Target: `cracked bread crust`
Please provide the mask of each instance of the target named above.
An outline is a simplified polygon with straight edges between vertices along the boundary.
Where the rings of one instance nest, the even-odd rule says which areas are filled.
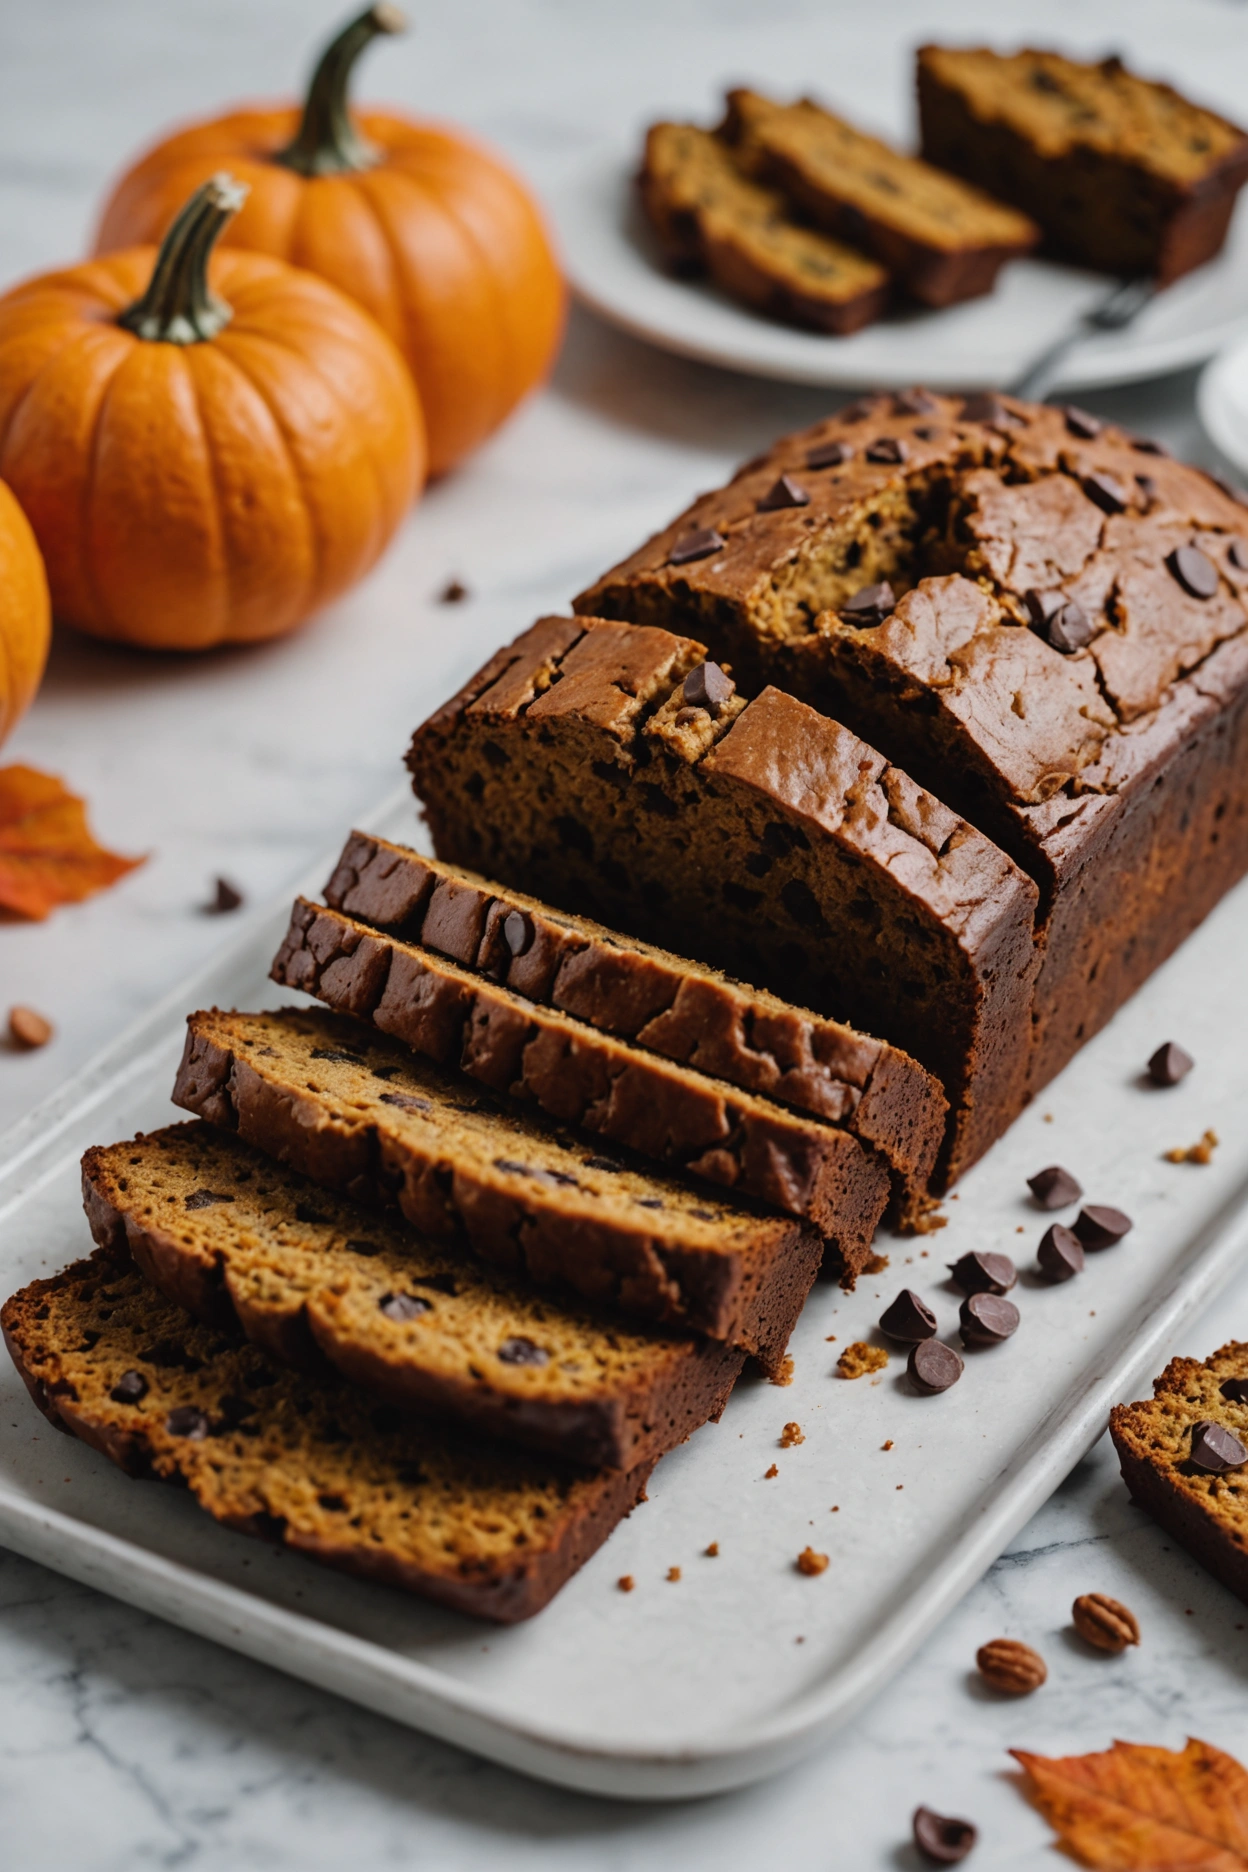
[[[1204,1421],[1224,1427],[1248,1447],[1248,1404],[1226,1396],[1221,1388],[1231,1380],[1248,1390],[1248,1344],[1230,1341],[1204,1362],[1182,1357],[1172,1360],[1154,1386],[1154,1399],[1113,1407],[1109,1425],[1125,1483],[1136,1501],[1220,1582],[1248,1604],[1248,1473],[1241,1469],[1215,1475],[1199,1471],[1188,1461],[1192,1428]]]
[[[534,1103],[548,1116],[810,1221],[831,1243],[849,1273],[860,1272],[890,1193],[886,1162],[846,1132],[665,1060],[471,973],[433,951],[402,942],[343,915],[299,899],[270,974],[279,984],[311,994],[336,1011],[367,1020],[427,1058],[459,1070],[504,1096]]]
[[[440,855],[511,882],[539,888],[652,941],[678,927],[688,948],[750,980],[885,1033],[942,1080],[954,1111],[938,1179],[955,1177],[998,1136],[1021,1107],[1028,1049],[1036,888],[1003,853],[843,727],[774,689],[754,698],[702,755],[688,759],[648,727],[646,705],[658,716],[677,680],[704,655],[701,645],[657,629],[580,619],[583,636],[569,644],[568,620],[551,619],[535,627],[492,663],[501,680],[478,678],[416,733],[408,759]],[[635,676],[631,693],[622,692],[616,673],[627,665]],[[576,674],[575,688],[557,676],[565,665]]]
[[[1000,396],[973,403],[924,393],[929,409],[915,413],[906,398],[880,398],[778,444],[593,588],[585,601],[677,629],[698,620],[712,648],[846,723],[1003,848],[1039,885],[1041,952],[1030,1090],[1039,1091],[1248,868],[1248,510],[1212,479],[1109,423]],[[749,505],[780,471],[802,478],[812,501],[787,521],[808,531],[800,551]],[[1027,595],[1077,603],[1086,621],[1087,643],[1065,655],[1034,626]],[[663,554],[695,517],[728,538],[725,553],[685,568],[689,589]],[[843,614],[850,580],[890,579],[900,599],[878,624]],[[1208,561],[1206,596],[1190,591],[1175,571],[1176,554],[1194,549]],[[835,442],[855,453],[832,470],[802,471],[804,457]],[[868,465],[872,437],[903,445],[906,462]]]
[[[332,1369],[390,1404],[458,1418],[476,1429],[590,1466],[629,1469],[657,1457],[721,1413],[746,1354],[713,1341],[640,1334],[610,1320],[535,1294],[524,1285],[332,1196],[229,1135],[197,1121],[87,1152],[82,1165],[84,1207],[97,1245],[133,1262],[167,1297],[206,1323],[237,1327],[272,1357],[320,1376]]]
[[[661,948],[556,909],[526,894],[376,836],[353,832],[323,893],[330,907],[450,957],[538,1002],[552,1006],[728,1082],[838,1123],[884,1154],[903,1187],[902,1207],[921,1197],[930,1176],[943,1132],[946,1103],[933,1077],[899,1049]],[[515,951],[505,925],[511,916],[519,922]]]
[[[50,1279],[33,1282],[6,1302],[0,1314],[7,1348],[36,1405],[53,1425],[76,1436],[132,1476],[187,1486],[202,1509],[227,1528],[287,1547],[347,1573],[420,1595],[474,1617],[510,1624],[539,1612],[644,1496],[653,1461],[629,1471],[585,1473],[379,1406],[345,1384],[270,1367],[263,1354],[236,1334],[195,1322],[130,1268],[101,1251]],[[144,1388],[135,1402],[112,1395],[127,1374],[137,1374]]]
[[[436,1240],[463,1240],[487,1262],[631,1315],[705,1334],[753,1353],[768,1375],[779,1369],[790,1334],[820,1267],[825,1243],[815,1230],[790,1218],[729,1201],[637,1163],[599,1154],[590,1143],[502,1105],[474,1083],[435,1066],[358,1021],[318,1010],[289,1009],[277,1014],[199,1013],[192,1015],[173,1100],[325,1187],[382,1210],[396,1206],[418,1230]]]

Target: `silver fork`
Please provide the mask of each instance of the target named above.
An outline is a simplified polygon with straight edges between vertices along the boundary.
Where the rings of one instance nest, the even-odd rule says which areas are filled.
[[[1124,330],[1154,298],[1159,289],[1157,281],[1147,278],[1134,278],[1119,282],[1106,297],[1077,318],[1060,337],[1034,358],[1024,373],[1008,387],[1010,393],[1024,399],[1042,400],[1058,376],[1058,368],[1072,348],[1091,332]]]

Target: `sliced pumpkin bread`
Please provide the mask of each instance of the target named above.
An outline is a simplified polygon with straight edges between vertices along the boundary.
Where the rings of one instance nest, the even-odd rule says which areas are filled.
[[[688,1066],[843,1126],[884,1156],[900,1186],[902,1208],[926,1188],[942,1135],[946,1102],[935,1079],[902,1050],[683,956],[544,903],[533,896],[388,840],[352,832],[323,894],[331,908],[445,955],[542,1005],[550,1005]]]
[[[498,1093],[535,1104],[549,1117],[810,1221],[827,1238],[849,1270],[861,1269],[890,1192],[887,1162],[846,1130],[748,1093],[623,1041],[558,1010],[536,1003],[437,954],[299,898],[271,973],[277,983],[315,995],[338,1012],[360,1016],[437,1063],[458,1068]]]
[[[199,1012],[189,1017],[186,1049],[173,1095],[176,1103],[240,1137],[324,1187],[382,1209],[393,1205],[432,1239],[464,1240],[486,1261],[639,1317],[693,1330],[752,1352],[768,1372],[775,1372],[823,1257],[823,1237],[801,1221],[717,1195],[525,1114],[472,1082],[424,1060],[364,1023],[317,1009],[274,1013]]]
[[[232,1136],[197,1121],[87,1152],[83,1160],[84,1204],[96,1243],[131,1257],[168,1297],[209,1323],[240,1324],[248,1337],[273,1356],[316,1373],[330,1366],[388,1402],[457,1417],[484,1431],[589,1465],[629,1469],[662,1453],[721,1411],[746,1355],[717,1341],[625,1330],[616,1322],[533,1292],[527,1285],[326,1192]]]
[[[286,1546],[346,1572],[413,1592],[474,1616],[510,1624],[538,1612],[644,1496],[652,1460],[632,1470],[588,1472],[407,1415],[339,1382],[276,1367],[239,1333],[197,1322],[148,1283],[137,1269],[101,1251],[50,1279],[33,1282],[0,1309],[6,1345],[35,1402],[52,1424],[77,1436],[134,1477],[152,1477],[188,1487],[200,1506],[226,1527]]]
[[[1041,234],[1032,219],[968,182],[893,148],[807,98],[786,106],[747,88],[728,92],[728,111],[722,134],[734,146],[746,170],[779,187],[816,225],[864,249],[885,265],[907,292],[927,306],[943,306],[991,291],[1002,264],[1033,249]]]
[[[747,177],[732,152],[716,135],[692,125],[662,122],[649,129],[639,182],[643,204],[667,261],[679,272],[705,272],[729,295],[788,322],[842,335],[853,332],[881,315],[889,295],[889,276],[878,262],[794,218],[782,194]]]

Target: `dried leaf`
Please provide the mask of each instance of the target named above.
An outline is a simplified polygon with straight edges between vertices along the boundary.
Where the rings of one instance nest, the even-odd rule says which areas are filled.
[[[1105,1752],[1055,1759],[1010,1750],[1029,1776],[1028,1795],[1060,1836],[1061,1845],[1082,1865],[1120,1872],[1248,1872],[1248,1773],[1233,1757],[1202,1741],[1190,1738],[1182,1751],[1118,1742]]]
[[[60,779],[21,764],[0,768],[0,910],[40,921],[61,904],[75,902],[109,886],[145,860],[125,858],[104,849],[94,840],[87,823],[85,802],[68,791]]]

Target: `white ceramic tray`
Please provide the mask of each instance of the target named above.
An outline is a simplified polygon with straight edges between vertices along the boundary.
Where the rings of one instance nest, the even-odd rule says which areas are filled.
[[[734,1787],[783,1767],[816,1746],[898,1669],[1098,1436],[1112,1401],[1135,1394],[1173,1345],[1178,1325],[1206,1301],[1248,1248],[1247,887],[1226,902],[964,1182],[943,1234],[879,1244],[893,1264],[850,1296],[820,1284],[795,1335],[792,1387],[743,1382],[719,1426],[705,1428],[658,1467],[650,1498],[539,1618],[503,1631],[328,1572],[303,1559],[216,1528],[183,1493],[125,1481],[104,1459],[45,1425],[5,1361],[0,1377],[0,1540],[37,1561],[405,1722],[524,1771],[580,1789],[633,1798],[680,1797]],[[83,1147],[176,1117],[167,1100],[187,1009],[207,1003],[275,1004],[266,968],[285,921],[285,905],[255,917],[217,963],[166,1001],[0,1146],[0,1284],[6,1292],[84,1252],[89,1238],[79,1209],[76,1164]],[[963,1382],[935,1400],[909,1394],[896,1355],[879,1378],[845,1382],[833,1376],[838,1349],[870,1334],[882,1306],[903,1283],[928,1295],[948,1335],[958,1306],[943,1265],[971,1246],[1007,1250],[1026,1268],[1046,1220],[1029,1203],[1023,1177],[1055,1159],[1073,1168],[1092,1198],[1120,1204],[1136,1217],[1134,1233],[1063,1288],[1020,1282],[1021,1330],[1009,1345],[969,1357]],[[1200,1063],[1183,1086],[1163,1093],[1140,1083],[1142,1061],[1163,1038],[1181,1039]],[[1224,1139],[1210,1167],[1168,1164],[1160,1153],[1214,1126]],[[399,838],[417,833],[411,801],[394,799],[373,824]],[[802,1577],[793,1562],[807,1544],[831,1557],[821,1576]],[[787,1420],[803,1426],[801,1446],[778,1447]]]
[[[1018,261],[1004,268],[991,295],[943,310],[899,312],[846,338],[801,331],[740,305],[708,284],[674,278],[665,271],[636,200],[634,155],[608,153],[581,167],[550,200],[570,279],[579,298],[614,324],[665,349],[712,364],[782,380],[848,388],[895,388],[919,382],[936,389],[1005,388],[1020,377],[1037,356],[1110,290],[1113,282],[1102,275],[1044,261]],[[1126,331],[1086,338],[1065,359],[1055,388],[1071,391],[1137,381],[1203,362],[1248,327],[1248,215],[1241,204],[1222,255],[1158,296]]]

